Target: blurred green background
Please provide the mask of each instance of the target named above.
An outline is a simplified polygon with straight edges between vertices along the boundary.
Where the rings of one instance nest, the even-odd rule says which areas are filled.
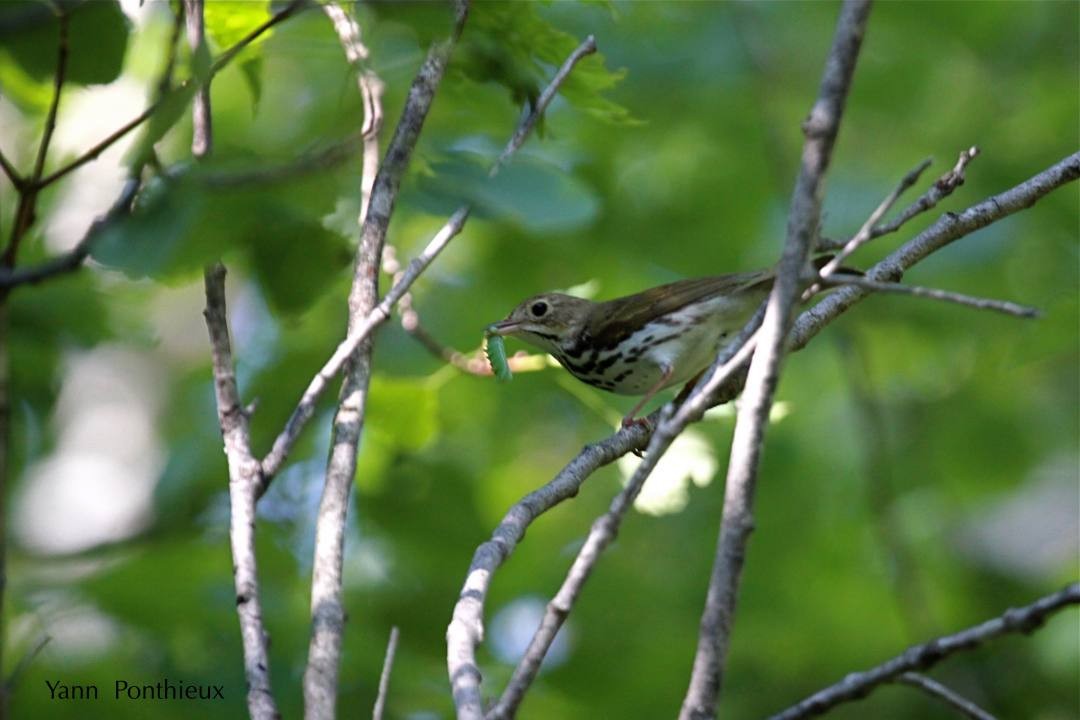
[[[257,450],[264,453],[306,384],[342,336],[358,198],[359,161],[242,188],[208,188],[201,173],[266,170],[332,145],[358,128],[362,111],[354,77],[326,16],[314,10],[289,19],[213,81],[215,152],[207,170],[190,167],[190,123],[185,117],[157,143],[158,159],[176,176],[147,190],[135,218],[109,232],[82,273],[14,292],[9,301],[13,432],[4,659],[9,670],[44,633],[53,638],[22,679],[12,700],[15,717],[234,718],[244,715],[244,681],[228,551],[226,469],[214,410],[199,268],[218,256],[229,266],[230,313],[242,393],[259,404],[252,425]],[[923,639],[977,623],[1061,586],[1078,574],[1078,220],[1080,200],[1075,184],[931,257],[907,276],[914,283],[1038,305],[1046,316],[1032,322],[910,298],[876,297],[863,302],[787,363],[765,456],[722,706],[728,718],[760,717]],[[482,328],[532,293],[584,284],[603,299],[682,277],[765,267],[778,257],[802,139],[798,126],[813,100],[839,7],[832,3],[617,2],[476,3],[405,180],[389,235],[402,261],[416,253],[463,198],[478,208],[462,234],[415,286],[414,306],[433,335],[464,352],[476,348]],[[339,705],[343,717],[370,709],[390,627],[402,630],[387,712],[394,718],[449,718],[444,633],[473,551],[517,498],[551,478],[585,443],[604,437],[633,400],[597,393],[555,368],[521,375],[505,386],[443,366],[393,322],[381,332],[346,548],[347,623]],[[937,160],[911,199],[973,143],[983,150],[952,199],[854,257],[864,267],[934,220],[1018,183],[1078,149],[1079,5],[1075,3],[908,3],[875,6],[832,165],[823,234],[848,237],[905,172],[929,154]],[[598,567],[520,714],[521,718],[671,718],[685,692],[719,519],[732,415],[719,411],[677,445]],[[142,111],[162,64],[172,18],[164,2],[100,2],[80,6],[73,21],[71,68],[47,169],[57,168]],[[300,716],[314,516],[328,444],[329,398],[259,508],[259,568],[276,695],[285,717]],[[486,693],[498,693],[595,516],[604,510],[635,461],[598,471],[576,498],[542,517],[494,580],[487,606],[487,641],[480,651]],[[1051,720],[1078,716],[1078,617],[1067,610],[1030,637],[1009,637],[943,663],[931,674],[1002,716]],[[19,18],[33,3],[4,3],[0,16],[0,148],[24,173],[30,169],[52,87],[56,23]],[[444,5],[375,3],[354,8],[386,91],[384,147],[426,45],[449,25]],[[133,147],[128,141],[48,189],[19,260],[28,264],[69,247],[116,195]],[[529,144],[495,183],[478,179],[553,66],[590,32],[603,54],[584,63]],[[226,702],[113,702],[113,681],[158,681],[224,684]],[[946,718],[952,713],[910,688],[886,687],[833,717]],[[267,2],[210,2],[211,49],[218,51],[266,17]],[[104,699],[90,703],[50,701],[45,680],[99,684]],[[17,197],[6,178],[0,180],[0,230],[6,238]],[[193,72],[182,52],[177,76]]]

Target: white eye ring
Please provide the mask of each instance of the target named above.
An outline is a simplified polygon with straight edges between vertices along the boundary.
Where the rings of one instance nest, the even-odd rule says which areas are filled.
[[[549,308],[547,303],[543,301],[537,301],[530,306],[530,313],[535,317],[543,317],[547,312]]]

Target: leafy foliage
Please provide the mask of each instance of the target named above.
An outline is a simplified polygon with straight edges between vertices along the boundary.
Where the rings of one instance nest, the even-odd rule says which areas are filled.
[[[190,89],[171,92],[126,157],[151,161],[134,213],[97,237],[88,268],[57,281],[18,289],[6,300],[13,430],[5,661],[10,669],[42,631],[53,637],[13,695],[14,717],[146,717],[149,705],[112,700],[115,679],[225,684],[224,703],[153,705],[154,717],[243,717],[244,682],[227,535],[227,476],[216,423],[199,277],[206,262],[226,261],[233,346],[256,451],[266,452],[311,377],[342,339],[359,200],[359,160],[306,164],[321,149],[354,136],[362,115],[354,78],[325,14],[313,10],[288,19],[213,79],[214,153],[202,164],[190,161]],[[1070,580],[1076,564],[1080,292],[1076,247],[1077,192],[1070,187],[926,260],[908,281],[1039,305],[1047,316],[1030,323],[909,298],[871,297],[788,362],[779,392],[788,414],[770,428],[756,520],[725,686],[725,713],[756,718],[923,638],[980,621]],[[589,283],[600,300],[683,277],[764,267],[776,260],[801,142],[799,124],[814,97],[836,10],[826,3],[475,3],[402,188],[389,236],[402,263],[419,250],[462,201],[475,209],[465,230],[414,287],[413,305],[429,333],[461,351],[476,350],[484,327],[534,292]],[[584,444],[605,435],[633,400],[600,394],[553,369],[519,373],[512,384],[459,373],[392,323],[379,331],[353,505],[349,512],[342,708],[370,707],[390,626],[403,631],[389,699],[391,717],[450,716],[443,635],[471,556],[513,502],[552,477]],[[1022,180],[1077,148],[1080,7],[948,3],[876,5],[831,170],[824,234],[849,235],[904,173],[929,153],[941,174],[962,147],[981,145],[964,186],[938,210],[860,252],[851,262],[865,267],[944,212],[959,210]],[[521,718],[671,717],[685,690],[722,503],[721,474],[733,420],[721,411],[700,425],[645,512],[632,515],[587,587],[565,630],[566,655],[546,667],[520,713]],[[327,396],[258,511],[259,572],[277,697],[285,717],[298,717],[308,635],[311,547],[334,398]],[[162,5],[109,2],[70,4],[72,56],[48,173],[134,116],[105,93],[135,83],[155,97],[145,68],[161,64]],[[627,468],[601,470],[574,499],[540,519],[493,581],[481,660],[488,693],[500,689],[527,628],[507,609],[536,607],[555,591],[592,520],[606,508]],[[1040,632],[949,661],[934,675],[1006,718],[1075,716],[1078,616],[1064,612]],[[45,2],[0,3],[0,148],[24,173],[32,160],[52,90],[57,22]],[[427,45],[449,27],[448,4],[372,2],[353,7],[385,88],[384,146]],[[127,166],[119,150],[108,152],[41,194],[37,221],[20,249],[19,265],[39,262],[69,246],[114,197]],[[521,112],[571,50],[591,32],[603,53],[580,64],[549,111],[543,131],[493,180],[486,173]],[[33,538],[96,525],[115,533],[112,510],[140,496],[145,502],[121,538],[65,555],[42,551]],[[206,21],[214,56],[264,20],[273,3],[208,2]],[[896,687],[832,717],[951,718],[916,692]],[[133,359],[119,395],[72,368],[119,348]],[[104,699],[93,705],[49,701],[45,678],[100,685]],[[16,192],[0,178],[0,237],[8,238]],[[31,501],[52,481],[66,481],[42,509]],[[72,477],[49,475],[56,456],[77,464]],[[107,482],[136,465],[145,469],[119,488]],[[196,72],[182,52],[176,84]]]

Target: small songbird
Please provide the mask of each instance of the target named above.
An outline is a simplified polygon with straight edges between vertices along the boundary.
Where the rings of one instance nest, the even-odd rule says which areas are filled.
[[[496,335],[516,337],[553,355],[574,377],[593,386],[619,394],[644,396],[623,420],[624,427],[634,422],[634,415],[660,390],[693,379],[714,360],[721,349],[748,321],[770,292],[774,277],[772,269],[678,281],[605,302],[596,302],[559,293],[540,294],[523,301],[503,320],[490,326],[488,331]]]

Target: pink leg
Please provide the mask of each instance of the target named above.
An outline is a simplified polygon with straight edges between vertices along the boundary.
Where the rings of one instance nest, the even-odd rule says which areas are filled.
[[[629,412],[622,420],[622,427],[629,427],[635,424],[644,424],[648,422],[646,419],[633,417],[652,399],[652,397],[664,387],[670,379],[673,372],[673,368],[666,368],[657,383],[652,386],[642,398]]]

